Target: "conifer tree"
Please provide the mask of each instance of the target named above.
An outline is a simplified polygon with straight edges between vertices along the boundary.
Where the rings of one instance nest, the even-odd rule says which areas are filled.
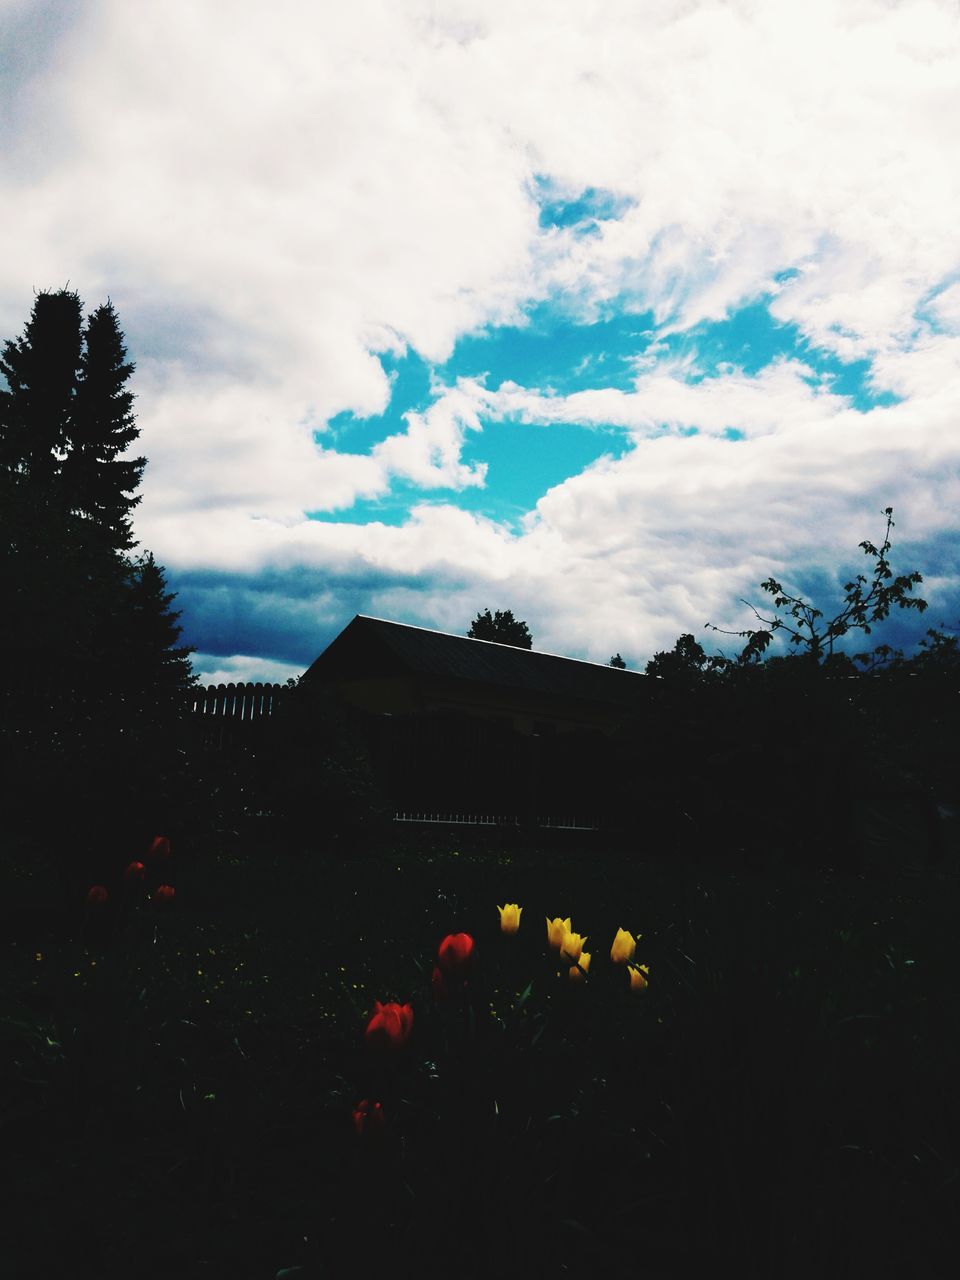
[[[84,327],[82,302],[75,292],[38,293],[22,336],[3,345],[0,372],[8,385],[0,393],[0,598],[5,606],[6,626],[0,629],[0,654],[5,674],[0,700],[0,768],[19,796],[32,830],[47,810],[81,808],[96,814],[118,778],[131,769],[155,777],[156,758],[169,761],[174,738],[163,732],[180,713],[175,691],[193,684],[187,649],[178,645],[180,631],[162,571],[150,553],[130,558],[135,542],[130,521],[146,459],[125,457],[138,435],[127,381],[133,371],[112,304],[95,309]]]
[[[42,292],[36,296],[31,315],[21,338],[4,342],[0,368],[9,388],[0,394],[0,469],[29,489],[32,499],[46,502],[52,497],[70,432],[70,423],[82,345],[82,305],[78,295],[65,289],[54,293]]]
[[[129,515],[140,500],[134,493],[140,484],[146,458],[127,459],[122,456],[140,434],[132,411],[133,395],[125,386],[135,367],[128,359],[114,309],[109,301],[90,315],[84,333],[84,344],[69,425],[69,449],[63,464],[64,490],[69,509],[83,520],[108,546],[125,551],[134,545]]]

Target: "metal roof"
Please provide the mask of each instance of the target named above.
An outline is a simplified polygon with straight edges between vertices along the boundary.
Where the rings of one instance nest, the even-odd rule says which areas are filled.
[[[650,692],[645,675],[603,665],[370,617],[357,615],[308,669],[306,676],[325,679],[404,674],[451,678],[477,685],[486,685],[593,703],[616,705],[627,711],[645,705]]]

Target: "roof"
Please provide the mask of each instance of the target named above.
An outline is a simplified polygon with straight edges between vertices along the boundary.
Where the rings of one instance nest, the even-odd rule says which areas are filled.
[[[308,669],[304,678],[345,679],[378,676],[414,675],[449,678],[477,684],[608,705],[631,711],[646,704],[650,686],[641,674],[603,665],[370,617],[357,615]]]

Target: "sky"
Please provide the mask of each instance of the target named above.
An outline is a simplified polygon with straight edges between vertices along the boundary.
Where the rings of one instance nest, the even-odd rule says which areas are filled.
[[[689,631],[713,651],[738,652],[738,641],[704,629],[748,627],[769,575],[828,610],[865,561],[859,542],[883,540],[885,506],[895,508],[894,571],[921,570],[928,612],[904,614],[870,638],[912,645],[928,626],[960,620],[960,9],[955,0],[524,0],[233,1],[1,0],[0,338],[20,335],[38,289],[75,288],[89,310],[110,298],[126,335],[145,472],[134,533],[164,567],[202,681],[283,680],[301,673],[357,612],[463,635],[479,610],[509,609],[528,623],[536,649],[604,663],[616,651],[635,669]]]

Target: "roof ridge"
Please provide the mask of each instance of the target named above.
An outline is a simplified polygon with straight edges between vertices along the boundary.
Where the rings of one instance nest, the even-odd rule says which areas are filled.
[[[548,651],[529,649],[501,642],[485,640],[481,638],[440,631],[435,628],[429,628],[416,624],[401,623],[394,620],[367,615],[357,614],[354,620],[362,619],[413,630],[421,630],[433,635],[441,635],[451,638],[484,644],[538,656],[546,656],[583,665],[588,665],[604,669],[627,671],[627,674],[639,675],[643,673],[626,669],[610,668],[609,663],[602,663],[586,659],[573,658],[568,655],[555,654]]]

